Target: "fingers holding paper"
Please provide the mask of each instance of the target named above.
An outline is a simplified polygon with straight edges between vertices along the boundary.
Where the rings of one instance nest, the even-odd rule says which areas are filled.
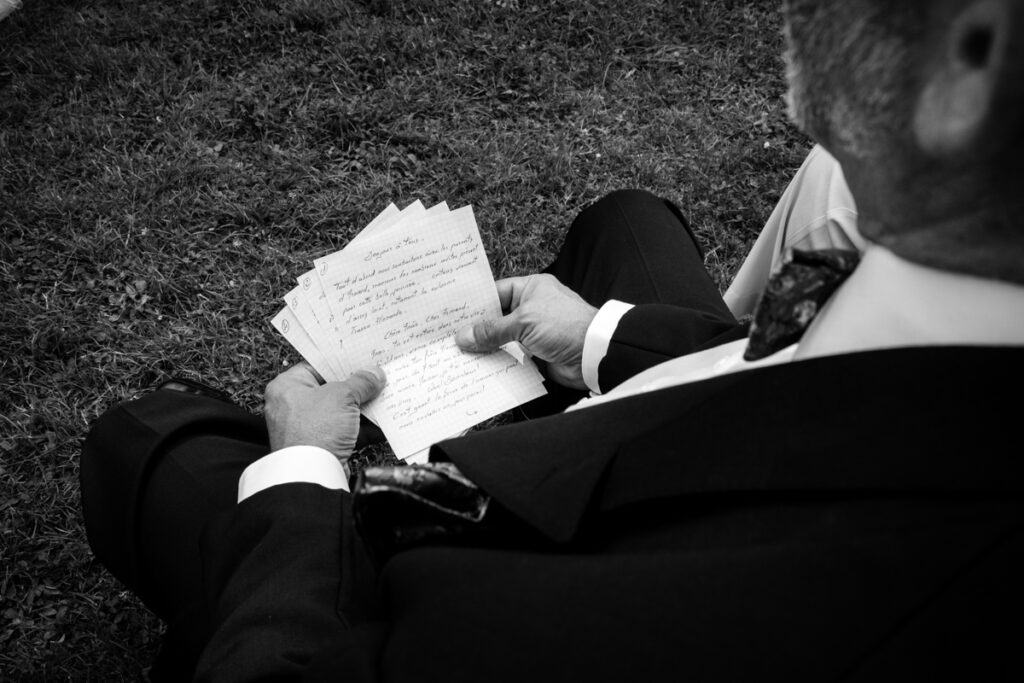
[[[540,274],[497,280],[496,285],[503,310],[508,311],[507,315],[497,319],[487,320],[461,330],[456,334],[456,344],[465,351],[489,352],[510,341],[518,341],[534,356],[547,362],[547,373],[550,378],[565,386],[580,389],[586,388],[582,375],[582,352],[587,329],[597,313],[596,309],[551,275]]]
[[[329,451],[342,461],[346,461],[354,449],[360,426],[360,406],[374,399],[387,383],[383,371],[377,368],[359,370],[343,381],[320,384],[315,371],[304,361],[284,371],[268,384],[265,393],[264,413],[267,424],[271,449],[275,451],[289,446],[304,445],[321,447]]]

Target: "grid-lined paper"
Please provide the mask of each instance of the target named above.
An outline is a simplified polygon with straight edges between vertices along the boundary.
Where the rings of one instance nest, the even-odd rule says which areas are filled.
[[[318,320],[308,298],[304,295],[302,285],[292,289],[284,298],[287,307],[298,324],[303,328],[309,340],[316,348],[318,355],[322,357],[329,375],[318,370],[325,380],[337,381],[343,379],[348,375],[339,358],[329,353],[332,346],[332,336],[328,333],[329,327]],[[306,282],[306,290],[310,288],[311,277],[308,272],[300,279]],[[322,289],[317,293],[322,295]],[[286,333],[285,337],[291,340]]]
[[[362,367],[381,365],[389,378],[381,397],[364,407],[364,413],[381,427],[398,457],[422,456],[423,448],[545,393],[538,370],[528,358],[500,351],[485,355],[464,353],[454,345],[454,333],[464,326],[501,315],[500,302],[471,207],[450,211],[445,203],[426,209],[418,201],[400,211],[391,204],[342,250],[316,260],[312,269],[298,277],[298,286],[286,295],[287,308],[272,323],[314,367],[326,367],[334,379]]]
[[[313,340],[308,332],[290,309],[285,306],[270,322],[279,332],[325,380],[336,380],[330,365],[324,355]]]
[[[523,365],[503,350],[482,356],[467,354],[458,349],[450,335],[383,365],[390,382],[375,402],[380,426],[387,436],[397,456],[402,458],[545,393],[533,367]]]

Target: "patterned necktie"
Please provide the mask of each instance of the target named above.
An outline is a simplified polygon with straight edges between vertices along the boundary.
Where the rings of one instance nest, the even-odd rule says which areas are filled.
[[[799,340],[825,302],[853,271],[859,261],[859,253],[851,250],[832,249],[808,251],[794,249],[790,260],[771,276],[755,308],[744,359],[750,362],[769,356]]]

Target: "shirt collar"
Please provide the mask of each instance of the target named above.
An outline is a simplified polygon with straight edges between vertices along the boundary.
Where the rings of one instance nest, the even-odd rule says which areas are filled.
[[[925,267],[900,258],[883,246],[869,245],[856,270],[829,300],[801,339],[793,359],[798,359],[876,349],[913,346],[946,345],[1024,345],[1024,286]]]

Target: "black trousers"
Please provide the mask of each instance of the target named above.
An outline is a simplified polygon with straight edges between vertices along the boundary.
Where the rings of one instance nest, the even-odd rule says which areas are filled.
[[[165,389],[115,406],[94,423],[85,441],[81,461],[81,490],[88,540],[97,558],[168,625],[164,646],[151,674],[155,681],[187,679],[207,638],[198,540],[209,519],[236,504],[238,478],[245,467],[270,451],[263,419],[227,402]],[[703,254],[681,213],[672,204],[640,190],[614,192],[582,211],[570,228],[555,261],[546,269],[596,307],[613,298],[632,303],[661,303],[713,311],[724,321],[736,323],[703,265]],[[526,418],[557,412],[583,395],[548,382],[549,394],[524,408]],[[372,579],[365,588],[372,593]]]
[[[631,304],[657,303],[704,311],[725,322],[739,326],[704,266],[704,254],[684,215],[674,204],[643,191],[622,190],[611,193],[582,211],[573,222],[555,260],[543,271],[553,275],[592,305],[599,307],[613,298]],[[545,384],[548,394],[523,407],[521,412],[526,418],[538,417],[559,412],[588,394],[569,389],[548,380]]]

